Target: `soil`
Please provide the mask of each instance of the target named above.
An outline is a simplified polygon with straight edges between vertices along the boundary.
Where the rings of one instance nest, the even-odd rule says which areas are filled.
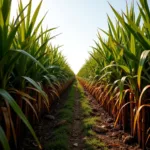
[[[64,104],[67,99],[68,95],[70,89],[69,88],[61,95],[60,99],[55,100],[52,105],[51,108],[50,112],[47,114],[43,114],[43,116],[38,124],[34,125],[34,129],[37,136],[42,146],[46,144],[52,137],[52,132],[53,130],[60,121],[57,116],[60,114],[58,114],[60,109],[63,108]],[[25,134],[25,139],[24,139],[22,144],[20,144],[21,146],[17,149],[20,150],[38,150],[38,147],[35,141],[32,136],[28,131],[26,135]],[[46,115],[50,115],[54,117],[54,119],[48,119],[44,117]]]
[[[126,144],[123,142],[126,137],[130,135],[128,134],[123,132],[123,131],[119,125],[118,126],[114,128],[114,122],[113,120],[108,114],[98,103],[87,91],[85,91],[85,95],[87,96],[93,111],[90,116],[99,116],[99,118],[97,121],[96,126],[100,126],[104,128],[107,128],[107,132],[103,133],[96,133],[96,137],[102,142],[104,142],[108,149],[113,150],[141,150],[136,142],[131,142],[130,145]],[[83,135],[81,125],[82,127],[82,112],[80,104],[80,96],[77,88],[75,91],[75,103],[73,111],[74,111],[73,120],[73,122],[70,128],[70,142],[69,149],[72,150],[86,150],[84,147],[84,137]],[[52,109],[50,113],[50,115],[54,116],[55,119],[48,119],[42,118],[40,123],[39,124],[35,126],[35,130],[38,137],[42,145],[46,144],[47,141],[51,139],[53,129],[59,121],[58,119],[57,121],[57,114],[58,110],[63,107],[63,105],[67,98],[68,94],[68,89],[61,97],[61,98],[57,103],[53,104]],[[28,133],[23,143],[21,148],[18,150],[37,150],[38,148],[35,142],[30,134]],[[95,150],[100,150],[100,148],[99,148]]]
[[[99,126],[104,128],[107,129],[107,132],[99,134],[96,134],[96,135],[100,141],[101,141],[109,148],[107,149],[114,150],[142,150],[136,142],[132,139],[131,138],[131,143],[129,140],[129,144],[125,144],[123,141],[127,138],[125,137],[131,137],[128,133],[124,133],[123,129],[122,131],[120,125],[117,125],[115,128],[114,125],[113,117],[112,119],[109,115],[98,103],[87,91],[85,91],[85,95],[87,96],[93,111],[92,114],[92,116],[99,116],[99,120],[97,120],[96,126]]]
[[[82,127],[82,112],[80,102],[80,95],[77,88],[76,87],[75,94],[75,102],[74,109],[73,122],[71,128],[70,144],[70,150],[80,150],[84,149],[84,144],[82,130],[81,125]]]

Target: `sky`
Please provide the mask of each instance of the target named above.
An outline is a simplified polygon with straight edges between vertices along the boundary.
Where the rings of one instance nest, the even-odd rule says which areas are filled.
[[[94,46],[94,40],[97,40],[97,33],[99,28],[100,28],[107,31],[107,14],[111,17],[109,18],[114,18],[114,16],[108,2],[118,11],[125,10],[126,5],[126,1],[127,1],[129,5],[134,0],[43,0],[42,8],[41,8],[39,16],[39,20],[48,10],[48,13],[43,23],[43,26],[46,27],[50,28],[54,27],[58,27],[58,28],[50,34],[55,35],[61,33],[61,34],[51,41],[53,45],[63,45],[60,49],[60,50],[66,58],[68,63],[71,67],[74,72],[77,73],[83,65],[85,61],[89,56],[88,52],[92,51],[91,45],[92,46]],[[16,15],[17,4],[17,0],[12,0],[12,16]],[[40,1],[41,0],[33,0],[33,12],[37,5]],[[26,4],[30,1],[28,0],[22,0],[23,3]],[[104,38],[106,37],[102,34]]]

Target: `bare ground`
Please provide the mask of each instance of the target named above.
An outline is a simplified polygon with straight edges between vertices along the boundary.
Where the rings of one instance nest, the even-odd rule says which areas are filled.
[[[96,116],[100,117],[99,118],[96,123],[97,124],[95,125],[102,126],[108,129],[106,133],[97,133],[95,134],[96,138],[98,138],[100,142],[102,142],[111,150],[141,150],[136,142],[131,143],[130,145],[126,144],[123,143],[124,138],[128,136],[130,134],[124,133],[118,125],[115,129],[113,125],[115,121],[108,123],[108,119],[112,119],[108,114],[87,91],[85,91],[85,95],[86,95],[89,101],[93,111],[91,114],[91,117]],[[70,150],[87,150],[85,149],[84,138],[85,138],[83,132],[82,123],[83,119],[82,110],[80,102],[80,94],[77,88],[75,90],[75,104],[73,110],[73,121],[71,125],[70,126],[70,131],[69,144],[68,146]],[[49,139],[50,140],[52,137],[52,131],[55,127],[55,125],[60,121],[58,120],[57,119],[57,113],[60,108],[62,108],[64,103],[67,99],[68,95],[68,91],[66,91],[62,96],[60,101],[59,102],[54,104],[50,114],[54,116],[56,118],[53,120],[51,120],[43,118],[41,121],[35,128],[36,133],[42,145],[45,145]],[[27,134],[26,138],[21,146],[20,150],[37,150],[38,148],[35,142],[30,134]],[[95,150],[101,150],[101,148],[96,148],[98,149],[92,149]]]
[[[112,123],[108,123],[109,121],[107,121],[112,119],[105,110],[101,107],[100,106],[96,100],[86,91],[85,90],[85,95],[87,96],[93,111],[92,116],[97,116],[101,119],[97,120],[96,126],[101,126],[107,129],[108,131],[106,133],[102,134],[96,134],[96,135],[100,141],[104,142],[108,149],[113,150],[141,150],[136,142],[132,141],[130,145],[126,144],[123,142],[126,137],[130,135],[128,133],[124,133],[122,129],[121,131],[121,126],[117,125],[119,126],[114,127],[114,121],[110,121]]]

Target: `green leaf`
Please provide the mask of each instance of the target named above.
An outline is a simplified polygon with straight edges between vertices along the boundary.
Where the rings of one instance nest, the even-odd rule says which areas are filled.
[[[27,36],[27,37],[30,36],[33,29],[38,15],[42,2],[42,0],[37,7],[35,11],[31,20],[31,23],[30,23],[27,33],[28,31]]]
[[[20,24],[20,32],[21,38],[21,42],[24,42],[25,38],[25,29],[26,31],[25,26],[25,22],[24,18],[26,18],[24,16],[23,5],[21,0],[20,0],[19,9],[19,10],[21,14],[20,17],[22,18],[20,19],[24,21]],[[23,13],[21,13],[21,12],[22,12]]]
[[[1,126],[0,127],[0,141],[4,150],[10,150],[9,144],[6,136]]]
[[[40,62],[35,59],[37,58],[35,58],[30,54],[27,52],[23,50],[13,50],[11,51],[15,51],[27,56],[41,67],[44,71],[48,73],[48,72],[45,68]]]
[[[131,52],[135,55],[136,55],[135,44],[135,39],[132,33],[131,35],[130,48]]]
[[[17,32],[20,25],[23,20],[24,22],[24,19],[19,22],[14,26],[13,25],[13,29],[12,27],[8,36],[7,43],[7,49],[9,50],[11,46]]]
[[[102,69],[101,72],[102,72],[106,69],[112,67],[119,67],[124,71],[129,74],[130,74],[130,70],[127,66],[121,65],[111,64],[107,66]]]
[[[29,27],[30,22],[31,10],[32,4],[32,0],[30,0],[27,12],[27,17],[26,28],[27,26],[26,31]]]
[[[3,17],[5,24],[5,25],[9,25],[9,21],[11,6],[11,0],[3,0],[2,13],[3,11]]]
[[[4,24],[4,22],[2,10],[0,8],[0,25],[3,30]]]
[[[137,78],[138,87],[140,90],[141,84],[141,75],[144,65],[145,62],[148,55],[150,51],[150,50],[146,50],[142,52],[139,63],[138,68],[138,72],[137,73],[138,77]]]
[[[118,40],[118,39],[117,35],[116,30],[109,16],[107,16],[108,20],[108,22],[112,30],[116,40]]]
[[[39,92],[39,94],[40,92],[43,97],[44,99],[45,97],[45,99],[49,105],[48,97],[46,93],[42,90],[41,86],[37,84],[34,80],[29,77],[24,77],[26,76],[22,77],[25,79],[35,87]]]

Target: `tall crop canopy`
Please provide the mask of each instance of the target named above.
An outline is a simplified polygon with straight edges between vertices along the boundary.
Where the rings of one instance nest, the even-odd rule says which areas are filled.
[[[10,20],[11,0],[0,0],[0,67],[0,111],[4,115],[4,120],[0,120],[0,141],[2,147],[6,150],[10,149],[8,142],[13,139],[9,137],[12,136],[16,146],[17,144],[17,137],[21,135],[20,128],[23,121],[30,131],[41,149],[41,146],[27,118],[34,112],[33,118],[30,117],[30,120],[35,120],[40,114],[41,110],[49,110],[51,104],[54,99],[59,96],[62,91],[68,86],[74,77],[74,74],[67,62],[65,58],[58,49],[60,47],[52,46],[51,41],[55,36],[52,37],[50,33],[53,30],[57,30],[54,28],[43,30],[42,25],[45,16],[37,23],[37,19],[42,3],[42,1],[38,4],[34,12],[30,10],[32,10],[32,0],[24,7],[21,0],[20,0],[18,6],[18,15],[12,20]],[[11,119],[13,115],[15,119]]]
[[[116,18],[116,22],[113,22],[108,15],[108,32],[101,29],[101,32],[105,33],[107,37],[107,40],[105,40],[101,37],[100,30],[98,33],[98,39],[93,48],[92,46],[93,51],[90,53],[90,57],[83,66],[80,70],[78,74],[79,79],[99,101],[101,101],[102,105],[105,104],[114,103],[113,114],[115,110],[118,117],[115,118],[117,122],[121,111],[130,104],[133,103],[137,105],[137,109],[135,106],[130,112],[137,110],[134,119],[134,133],[136,130],[136,124],[139,130],[142,130],[139,121],[140,114],[144,109],[146,107],[150,107],[149,98],[150,71],[149,55],[150,49],[150,11],[149,6],[147,0],[140,0],[138,3],[138,7],[139,11],[138,14],[135,14],[133,2],[130,6],[126,5],[126,12],[118,13],[110,4],[110,8],[111,8]],[[145,134],[148,128],[149,127],[145,127],[144,130]],[[138,132],[139,140],[142,133]],[[150,118],[150,116],[149,115],[142,117],[145,117]],[[150,137],[148,135],[147,139]]]

